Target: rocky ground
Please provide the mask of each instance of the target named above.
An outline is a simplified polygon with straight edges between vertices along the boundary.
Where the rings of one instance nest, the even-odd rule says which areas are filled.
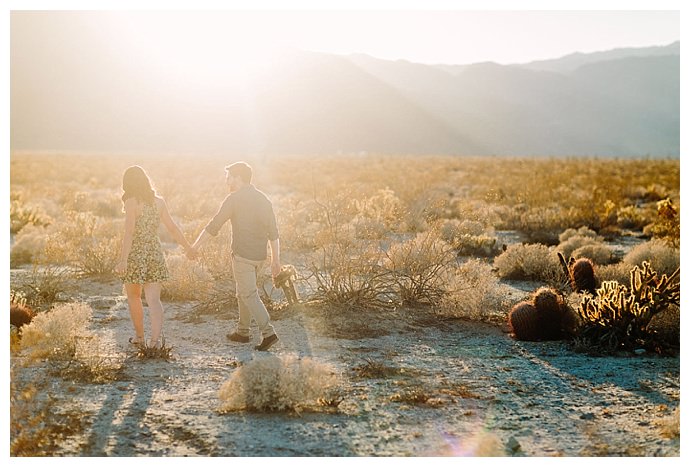
[[[123,370],[117,380],[96,385],[53,376],[46,364],[14,370],[13,378],[20,383],[41,379],[44,390],[36,397],[52,397],[53,412],[72,425],[45,454],[56,456],[435,456],[458,455],[560,456],[680,456],[680,438],[671,432],[678,427],[678,408],[680,404],[680,357],[665,357],[649,354],[600,357],[575,352],[566,342],[532,343],[515,341],[502,327],[460,320],[442,320],[419,311],[342,313],[311,307],[290,308],[274,313],[275,327],[281,339],[270,352],[276,355],[298,354],[334,365],[341,377],[343,400],[336,410],[295,413],[221,412],[218,390],[240,365],[262,355],[252,349],[260,337],[255,335],[253,344],[233,344],[224,337],[233,327],[236,312],[197,314],[191,304],[167,304],[165,328],[167,343],[172,349],[170,360],[139,358],[126,340],[133,334],[121,285],[115,282],[83,289],[81,298],[94,308],[94,329],[109,346],[108,355],[121,361]],[[392,370],[387,374],[363,376],[360,368],[377,362]]]

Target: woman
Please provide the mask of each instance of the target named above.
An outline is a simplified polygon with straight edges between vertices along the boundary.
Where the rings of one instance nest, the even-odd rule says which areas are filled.
[[[144,331],[142,289],[148,305],[151,330],[148,347],[162,347],[163,306],[160,299],[161,282],[170,279],[158,235],[158,229],[161,221],[177,242],[185,248],[186,253],[190,255],[191,247],[178,226],[170,216],[164,199],[156,194],[145,171],[140,166],[130,166],[124,173],[122,182],[125,223],[121,255],[115,271],[124,280],[130,313],[136,336],[128,340],[134,345],[146,346]]]

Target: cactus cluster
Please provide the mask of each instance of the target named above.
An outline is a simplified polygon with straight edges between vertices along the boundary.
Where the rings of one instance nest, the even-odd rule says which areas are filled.
[[[567,262],[564,257],[559,251],[558,255],[560,263],[562,267],[568,283],[574,292],[587,292],[594,295],[597,288],[597,281],[594,270],[594,265],[590,259],[586,258],[575,259],[571,257]]]
[[[520,302],[513,307],[508,316],[508,320],[511,331],[516,339],[527,341],[537,341],[560,340],[571,336],[575,326],[575,317],[561,295],[551,288],[543,287],[535,292],[530,300]]]
[[[12,325],[19,329],[26,324],[28,324],[32,321],[33,317],[33,312],[29,307],[18,304],[10,303],[10,325]]]
[[[657,350],[663,347],[664,342],[659,342],[659,337],[655,331],[649,328],[650,322],[655,315],[665,310],[671,305],[680,305],[680,267],[670,276],[664,275],[660,278],[649,262],[644,262],[642,268],[635,266],[630,272],[629,288],[615,281],[604,281],[594,296],[584,295],[577,312],[583,324],[577,334],[591,346],[611,351],[616,350],[634,350],[638,348]]]

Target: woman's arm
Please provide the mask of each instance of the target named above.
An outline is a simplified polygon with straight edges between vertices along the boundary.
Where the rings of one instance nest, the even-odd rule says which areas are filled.
[[[160,216],[161,220],[167,229],[179,245],[180,245],[184,248],[186,252],[190,252],[191,246],[179,227],[172,218],[168,210],[166,202],[163,198],[158,198],[157,201],[159,208]]]
[[[125,218],[124,233],[122,242],[121,253],[117,264],[115,270],[120,275],[124,274],[126,270],[128,257],[131,250],[136,219],[136,214],[137,202],[135,198],[129,198],[124,202]]]

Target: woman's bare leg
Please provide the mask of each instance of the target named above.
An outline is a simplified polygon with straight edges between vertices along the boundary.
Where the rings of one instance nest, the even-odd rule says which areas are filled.
[[[149,316],[151,325],[150,346],[158,346],[160,338],[162,334],[163,318],[163,306],[160,299],[161,289],[160,283],[148,283],[144,285],[144,291],[149,310]]]
[[[144,344],[144,326],[143,317],[144,313],[141,295],[142,293],[142,286],[139,284],[125,284],[125,287],[131,319],[135,332],[136,338],[140,343]]]

